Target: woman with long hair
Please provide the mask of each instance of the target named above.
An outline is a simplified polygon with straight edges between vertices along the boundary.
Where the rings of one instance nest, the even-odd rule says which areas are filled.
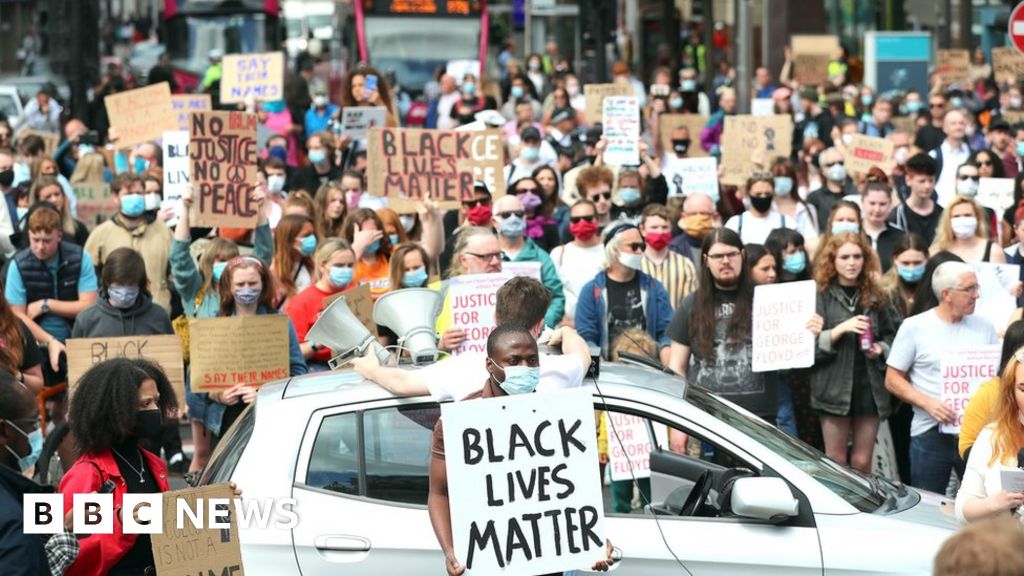
[[[862,215],[860,206],[853,202],[848,200],[839,200],[833,207],[830,213],[824,232],[819,241],[822,246],[830,241],[832,236],[844,232],[848,232],[860,235],[866,240],[868,239],[864,231]]]
[[[387,109],[385,123],[386,127],[398,127],[398,118],[394,109],[394,101],[391,92],[391,88],[385,76],[372,67],[365,64],[360,64],[347,75],[344,80],[341,97],[341,109],[338,116],[343,113],[344,108],[351,107],[369,107],[382,106]],[[367,81],[368,77],[375,77],[376,88],[367,89]]]
[[[333,134],[325,131],[309,135],[306,142],[308,164],[293,172],[289,179],[289,188],[295,190],[305,190],[311,194],[315,193],[322,185],[339,179],[342,172],[336,153],[337,144]]]
[[[57,178],[50,176],[40,176],[33,181],[30,189],[29,198],[30,204],[34,205],[40,202],[48,202],[60,212],[64,238],[83,248],[90,232],[84,224],[73,217],[70,208],[70,202]],[[25,240],[27,247],[27,233]]]
[[[4,294],[4,290],[0,286],[0,370],[4,370],[21,382],[34,394],[41,392],[44,386],[42,367],[43,357],[34,336],[25,324],[15,316]]]
[[[544,165],[535,169],[532,175],[533,179],[539,184],[543,202],[539,212],[553,220],[560,237],[563,237],[568,226],[569,218],[569,206],[561,199],[561,191],[562,181],[561,176],[555,168],[549,165]]]
[[[755,285],[760,285],[775,284],[777,277],[777,265],[775,257],[765,246],[758,244],[745,244],[745,265],[747,272],[752,279]]]
[[[317,249],[313,257],[316,270],[315,282],[291,298],[283,311],[288,314],[295,329],[303,356],[313,371],[328,370],[327,362],[333,357],[334,352],[322,344],[308,340],[307,335],[325,307],[325,302],[332,296],[350,289],[356,285],[354,280],[355,254],[347,241],[339,238],[327,238]]]
[[[289,298],[312,284],[315,272],[312,257],[318,244],[318,238],[313,220],[309,217],[297,215],[286,215],[281,219],[275,231],[275,241],[273,261],[271,268],[278,290],[278,299],[282,305]]]
[[[393,251],[398,245],[410,241],[404,229],[400,218],[397,212],[389,208],[379,208],[375,210],[383,225],[384,234],[389,238]]]
[[[881,280],[881,287],[899,315],[898,322],[909,316],[913,307],[916,290],[924,275],[927,261],[927,247],[923,238],[916,234],[910,233],[900,237],[893,248],[891,254],[893,265]]]
[[[774,182],[774,208],[788,219],[795,223],[791,227],[808,235],[804,239],[808,246],[808,251],[813,254],[817,243],[817,236],[810,234],[818,230],[816,213],[797,192],[797,177],[796,172],[788,158],[778,157],[772,163],[770,171]]]
[[[317,190],[314,200],[315,204],[316,222],[320,237],[341,237],[344,220],[347,215],[347,208],[344,191],[338,183],[331,181],[320,186]]]
[[[433,282],[428,265],[429,260],[426,251],[418,244],[409,242],[397,245],[390,259],[390,284],[393,290],[408,288],[418,288],[425,287]]]
[[[877,266],[875,254],[861,234],[841,231],[824,244],[816,260],[814,276],[818,291],[816,311],[824,319],[824,329],[819,336],[811,379],[813,407],[820,412],[826,454],[840,464],[848,464],[865,473],[870,473],[875,442],[880,420],[887,418],[891,411],[891,400],[884,383],[885,359],[894,337],[896,329],[891,311],[871,272]],[[853,440],[849,460],[847,454],[851,433]]]
[[[392,247],[391,239],[385,234],[384,225],[377,213],[367,208],[360,208],[351,213],[346,219],[343,229],[344,238],[351,244],[357,258],[355,273],[357,283],[370,285],[371,295],[374,300],[390,290],[388,262]]]
[[[992,421],[993,409],[999,395],[1000,381],[999,375],[1005,368],[1014,355],[1024,344],[1024,321],[1016,320],[1008,326],[1003,336],[1000,361],[996,375],[988,381],[983,382],[973,394],[964,409],[958,441],[958,450],[963,460],[968,460],[970,452],[982,429]]]
[[[533,240],[544,252],[549,252],[561,243],[554,220],[544,213],[544,201],[540,184],[532,177],[523,177],[514,182],[509,192],[519,198],[525,212],[526,220],[526,227],[525,236]]]
[[[863,214],[862,224],[863,230],[879,258],[881,268],[883,272],[890,270],[892,263],[894,247],[899,240],[905,236],[904,232],[888,222],[892,206],[892,189],[889,184],[888,177],[877,167],[872,167],[866,177],[866,181],[861,193],[860,203]]]
[[[931,255],[943,251],[948,251],[960,257],[964,262],[982,262],[1005,263],[1005,255],[988,236],[985,214],[981,206],[969,197],[958,195],[950,200],[943,213],[938,225],[935,238],[930,249]]]

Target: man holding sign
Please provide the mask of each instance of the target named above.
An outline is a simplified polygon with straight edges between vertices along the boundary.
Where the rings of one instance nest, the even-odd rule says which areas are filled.
[[[552,560],[544,556],[557,556],[590,552],[591,557],[598,554],[602,539],[599,533],[600,511],[588,506],[559,510],[562,514],[551,514],[549,503],[540,502],[548,499],[535,494],[537,514],[523,514],[521,524],[514,516],[508,520],[508,538],[497,536],[496,530],[503,533],[506,528],[490,521],[482,534],[475,533],[476,523],[470,528],[469,547],[465,553],[455,550],[453,532],[454,526],[449,502],[448,479],[443,422],[440,418],[434,428],[430,462],[430,488],[428,506],[432,524],[445,558],[447,572],[451,576],[462,574],[473,566],[475,552],[486,561],[489,546],[493,545],[497,563],[510,568],[508,574],[529,574],[530,565],[549,564]],[[534,393],[540,377],[539,355],[536,341],[524,325],[504,324],[495,329],[488,338],[486,365],[488,378],[480,390],[466,399],[483,399]],[[552,497],[557,500],[571,495],[572,491],[565,487],[571,481],[559,477],[560,466],[551,471],[553,485],[559,485]],[[559,430],[565,452],[586,449],[574,436],[573,428]],[[591,571],[606,571],[613,563],[611,543],[605,540],[606,557],[592,564]],[[471,436],[468,429],[462,437],[467,446],[456,452],[471,460],[472,451],[481,449],[471,444]],[[578,546],[561,546],[560,533],[576,539]],[[553,522],[554,543],[546,538],[541,546],[541,534],[550,535],[549,522]],[[542,424],[531,437],[539,440],[544,429]],[[522,549],[524,558],[518,558],[515,549]],[[513,544],[508,550],[500,550],[506,542]],[[489,498],[489,505],[500,506],[498,502]],[[541,454],[544,450],[538,442],[536,448]],[[534,537],[524,537],[524,531]],[[514,459],[510,450],[509,460]],[[518,533],[518,542],[513,541]]]

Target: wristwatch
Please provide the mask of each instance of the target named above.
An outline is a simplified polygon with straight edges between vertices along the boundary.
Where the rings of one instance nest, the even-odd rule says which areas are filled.
[[[49,313],[50,309],[49,305],[48,304],[48,298],[44,298],[40,309],[43,314]]]

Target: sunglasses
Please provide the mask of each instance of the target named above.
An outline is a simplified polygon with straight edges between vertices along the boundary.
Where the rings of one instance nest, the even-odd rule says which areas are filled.
[[[496,215],[503,219],[513,216],[520,218],[525,217],[525,212],[522,210],[513,210],[509,211],[498,212]]]
[[[606,200],[611,200],[611,192],[605,192],[603,193],[597,193],[587,198],[592,202],[597,202],[601,200],[601,199]]]
[[[962,181],[971,180],[978,182],[980,181],[980,176],[960,175],[962,176],[958,176],[958,180]]]
[[[844,161],[840,160],[835,162],[823,164],[823,167],[828,168],[834,165],[844,165]]]
[[[577,223],[581,221],[594,222],[595,218],[595,215],[587,215],[583,216],[570,216],[570,223]]]
[[[475,208],[479,206],[491,206],[491,199],[487,198],[486,199],[470,200],[462,201],[462,205],[464,208],[471,209]]]
[[[646,249],[646,242],[632,242],[630,243],[625,243],[624,246],[628,246],[633,252],[642,251]]]

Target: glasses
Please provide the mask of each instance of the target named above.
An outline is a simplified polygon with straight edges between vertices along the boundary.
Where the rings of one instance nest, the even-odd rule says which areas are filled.
[[[624,243],[623,246],[629,247],[630,251],[637,252],[644,251],[646,248],[646,242],[631,242],[629,243]]]
[[[960,288],[953,288],[952,290],[960,292],[968,293],[969,294],[980,293],[980,285],[973,285],[968,287]]]
[[[466,254],[487,262],[496,260],[500,261],[502,257],[502,252],[496,252],[483,254],[479,254],[468,252]]]
[[[969,180],[980,181],[980,177],[976,175],[975,176],[967,175],[960,175],[959,177],[958,175],[958,180],[963,181]]]
[[[611,200],[611,192],[604,192],[602,193],[597,193],[588,197],[591,202],[597,202],[601,200]]]
[[[539,189],[535,187],[531,187],[529,188],[517,188],[514,193],[518,195],[530,193],[537,194],[539,191]]]
[[[706,257],[707,259],[712,261],[719,262],[726,260],[732,260],[740,257],[741,253],[739,250],[730,252],[715,254],[707,254]]]
[[[525,213],[523,210],[513,210],[509,211],[505,211],[499,212],[495,215],[503,219],[511,217],[509,216],[514,216],[520,218],[524,217]]]
[[[584,220],[588,222],[594,222],[595,218],[595,215],[587,215],[583,216],[570,216],[570,223],[577,223]]]
[[[491,198],[486,198],[484,199],[470,200],[462,201],[462,206],[467,209],[471,209],[475,208],[479,206],[491,206]]]

